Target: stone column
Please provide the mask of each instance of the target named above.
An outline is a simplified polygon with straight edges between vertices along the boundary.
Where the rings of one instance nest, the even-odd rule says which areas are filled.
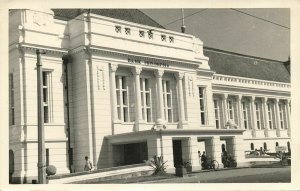
[[[276,123],[276,133],[277,137],[280,137],[280,130],[281,132],[280,127],[281,129],[280,124],[280,119],[279,104],[279,98],[275,98],[274,101],[275,105],[275,109]]]
[[[252,137],[255,138],[256,138],[256,128],[257,130],[256,123],[257,119],[256,118],[256,110],[254,100],[255,102],[255,96],[251,96],[250,98],[251,114],[251,121],[252,133]]]
[[[183,89],[182,80],[184,76],[184,73],[182,72],[178,72],[178,74],[176,75],[178,86],[178,92],[179,100],[178,104],[179,112],[179,127],[180,129],[183,128],[183,124],[185,123],[185,113],[184,102]]]
[[[212,146],[211,144],[212,148],[212,156],[211,156],[213,160],[216,160],[219,164],[219,168],[223,168],[222,160],[221,157],[222,153],[221,144],[220,137],[218,136],[214,136],[214,138],[213,136],[211,140]]]
[[[225,126],[228,120],[227,107],[227,100],[228,94],[223,94],[222,101],[223,109],[223,113],[224,127],[222,128],[227,128]]]
[[[238,109],[237,107],[238,115],[238,119],[239,117],[238,124],[240,129],[244,128],[243,127],[243,113],[241,101],[242,99],[242,95],[240,94],[238,95],[237,96],[237,105]]]
[[[160,69],[159,69],[155,71],[157,87],[157,103],[158,103],[157,107],[158,111],[157,122],[157,127],[159,128],[163,127],[164,121],[164,117],[163,94],[162,81],[162,77],[164,73],[164,70]]]
[[[190,139],[190,152],[191,152],[190,154],[192,167],[193,171],[197,170],[201,170],[201,163],[200,159],[198,155],[198,141],[196,136],[191,136]]]
[[[142,70],[142,67],[138,66],[136,66],[132,71],[134,75],[135,79],[135,131],[139,131],[139,126],[142,120],[142,116],[141,99],[140,82],[140,74]]]
[[[111,73],[110,78],[111,86],[111,90],[112,108],[113,112],[112,113],[112,118],[114,124],[116,122],[120,120],[118,118],[117,107],[117,102],[116,87],[116,83],[115,79],[116,75],[116,71],[118,67],[118,65],[116,64],[111,63],[110,65]]]
[[[288,132],[287,130],[288,137],[291,137],[291,130],[290,115],[290,109],[289,104],[290,106],[290,101],[288,98],[285,102],[286,110],[286,114],[287,126]]]
[[[267,102],[267,98],[263,97],[262,100],[263,117],[264,127],[264,131],[265,137],[269,137],[269,127],[270,129],[269,124],[268,111]]]
[[[237,163],[238,168],[239,167],[248,166],[248,165],[246,161],[244,150],[245,150],[245,143],[243,137],[243,135],[236,135],[236,136],[232,138],[231,142],[233,150],[233,156]]]

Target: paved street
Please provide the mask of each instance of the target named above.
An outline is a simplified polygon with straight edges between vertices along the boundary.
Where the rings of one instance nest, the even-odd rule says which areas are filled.
[[[145,182],[146,183],[203,183],[256,183],[287,182],[291,182],[291,167],[283,167],[281,168],[255,168],[233,169],[229,170],[215,171],[196,173],[191,174],[187,177],[181,178],[169,179],[157,181]]]

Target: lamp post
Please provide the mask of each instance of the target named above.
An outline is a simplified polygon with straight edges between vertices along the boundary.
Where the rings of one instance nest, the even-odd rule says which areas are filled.
[[[43,82],[42,69],[41,54],[45,54],[45,52],[38,50],[36,50],[37,60],[37,65],[36,63],[37,69],[37,80],[38,108],[38,165],[37,163],[38,169],[38,183],[41,184],[46,184],[45,161],[45,149],[44,130],[44,120],[43,101],[43,86],[42,88]]]

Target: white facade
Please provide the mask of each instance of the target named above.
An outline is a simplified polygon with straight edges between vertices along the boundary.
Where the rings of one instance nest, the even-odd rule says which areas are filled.
[[[170,171],[174,170],[174,163],[178,158],[191,162],[194,169],[200,168],[198,153],[201,144],[205,146],[206,153],[221,164],[221,144],[226,144],[227,151],[235,157],[239,166],[246,165],[245,151],[251,150],[250,143],[254,143],[254,149],[260,149],[266,143],[269,151],[274,151],[276,142],[280,145],[286,145],[290,140],[290,84],[278,82],[217,74],[210,69],[208,57],[203,55],[203,42],[194,36],[88,13],[83,13],[70,21],[54,20],[52,11],[14,10],[10,12],[9,61],[9,69],[12,82],[10,86],[10,148],[14,156],[14,167],[12,178],[18,182],[27,182],[37,177],[37,104],[36,49],[47,51],[42,58],[44,77],[44,113],[47,119],[45,126],[45,134],[48,163],[57,166],[58,174],[69,173],[71,169],[76,172],[83,171],[85,156],[89,156],[97,168],[138,163],[155,155],[163,156],[167,163]]]

